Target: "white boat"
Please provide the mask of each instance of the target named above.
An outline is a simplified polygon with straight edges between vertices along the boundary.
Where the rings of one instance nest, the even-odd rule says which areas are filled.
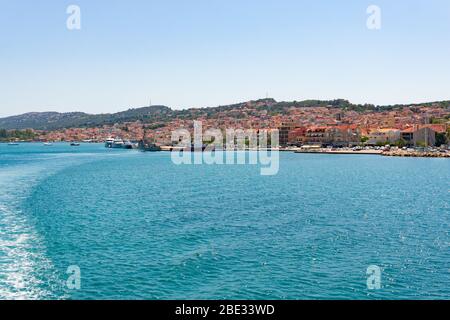
[[[106,139],[105,143],[105,147],[108,148],[112,148],[113,142],[114,144],[114,139],[110,137],[111,138]]]
[[[42,144],[45,146],[51,146],[54,144],[50,142],[46,142]]]
[[[124,142],[122,139],[118,138],[112,139],[114,138],[108,138],[105,142],[105,147],[108,148],[124,148],[125,143]]]
[[[17,146],[20,144],[16,142],[11,142],[7,144],[10,146]]]

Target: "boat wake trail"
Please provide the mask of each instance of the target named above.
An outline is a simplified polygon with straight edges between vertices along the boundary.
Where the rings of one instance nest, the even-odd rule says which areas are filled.
[[[0,299],[38,299],[53,298],[49,292],[42,289],[42,275],[51,271],[51,263],[45,258],[43,245],[37,234],[20,209],[20,202],[35,183],[39,174],[39,168],[35,166],[26,168],[22,166],[2,168],[0,171],[0,266]]]
[[[3,267],[0,271],[0,299],[17,299],[21,300],[54,298],[50,292],[42,289],[43,280],[41,278],[43,272],[51,270],[51,263],[43,256],[41,245],[39,239],[35,233],[20,216],[20,212],[13,212],[8,208],[1,206],[0,211],[2,229],[0,233],[0,260]],[[35,273],[39,268],[39,274]]]
[[[46,256],[45,242],[34,227],[33,219],[24,212],[21,207],[23,202],[38,183],[50,175],[66,167],[80,163],[81,157],[56,157],[52,159],[41,159],[37,162],[17,165],[0,166],[0,299],[15,300],[60,299],[66,298],[63,288],[63,282],[58,275],[51,261]]]

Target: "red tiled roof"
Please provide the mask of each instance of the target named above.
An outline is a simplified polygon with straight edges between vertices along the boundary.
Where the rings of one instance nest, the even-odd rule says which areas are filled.
[[[434,124],[433,125],[429,125],[425,126],[427,127],[438,133],[445,133],[446,131],[446,125],[438,124]]]
[[[421,129],[428,128],[438,133],[445,133],[446,131],[446,125],[438,124],[434,124],[430,125],[423,125],[416,127],[412,127],[402,130],[402,133],[411,133],[416,132],[416,131]]]
[[[405,129],[400,132],[404,133],[414,133],[416,130],[416,128],[412,127]]]

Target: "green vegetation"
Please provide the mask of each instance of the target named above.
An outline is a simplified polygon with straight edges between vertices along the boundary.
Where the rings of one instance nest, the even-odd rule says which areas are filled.
[[[33,131],[29,129],[25,130],[11,130],[9,131],[5,129],[0,129],[0,141],[3,142],[7,141],[18,140],[23,141],[21,140],[28,141],[33,140],[36,136],[36,135]]]
[[[425,103],[418,104],[404,105],[389,105],[376,107],[380,110],[388,111],[396,109],[400,109],[405,107],[409,107],[412,109],[419,107],[431,107],[448,108],[450,104],[450,103],[449,99],[445,101],[441,101]]]
[[[140,120],[148,123],[152,123],[156,121],[165,120],[172,110],[170,108],[162,106],[154,106],[135,109],[130,109],[126,111],[112,114],[102,114],[92,115],[80,112],[70,113],[45,112],[43,113],[31,113],[0,119],[0,127],[9,130],[16,129],[23,130],[28,128],[32,128],[36,130],[54,130],[68,128],[99,127],[105,125],[111,125]]]
[[[431,118],[430,121],[431,124],[444,124],[446,123],[446,119],[442,118]]]
[[[426,146],[426,145],[425,141],[419,141],[416,143],[416,147],[425,148]]]
[[[446,134],[444,133],[437,133],[436,135],[436,139],[435,146],[440,147],[442,145],[443,145],[447,144],[448,140]]]
[[[402,139],[400,139],[396,144],[397,147],[402,148],[406,146],[406,141]]]
[[[156,123],[154,124],[146,125],[145,128],[147,129],[154,130],[159,129],[165,127],[165,124],[163,123]]]

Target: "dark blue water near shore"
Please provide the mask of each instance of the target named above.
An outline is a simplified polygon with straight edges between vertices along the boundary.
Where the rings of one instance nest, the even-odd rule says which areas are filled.
[[[277,176],[261,176],[259,166],[241,165],[173,165],[169,153],[147,153],[107,150],[100,145],[83,145],[74,148],[62,143],[47,148],[39,144],[2,145],[0,152],[0,298],[37,299],[242,299],[389,299],[412,298],[425,299],[450,298],[450,159],[388,158],[376,156],[281,154],[280,170]],[[382,268],[381,290],[368,291],[366,270],[371,264]],[[81,270],[81,290],[69,290],[65,285],[67,267],[77,265]]]

